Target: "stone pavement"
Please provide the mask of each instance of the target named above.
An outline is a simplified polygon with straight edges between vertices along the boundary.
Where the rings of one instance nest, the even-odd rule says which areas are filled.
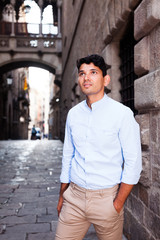
[[[16,141],[0,141],[0,240],[54,240],[55,231],[58,218],[56,209],[60,184],[59,179],[61,168],[62,147],[63,147],[62,143],[57,140],[38,140],[34,141],[28,140]],[[96,240],[97,238],[93,227],[92,225],[84,239],[87,240]]]

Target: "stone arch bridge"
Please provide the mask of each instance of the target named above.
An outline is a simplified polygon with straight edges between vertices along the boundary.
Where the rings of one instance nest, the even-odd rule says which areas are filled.
[[[0,39],[0,74],[2,74],[11,70],[22,67],[34,66],[43,68],[58,76],[62,75],[61,74],[61,53],[62,49],[61,42],[61,38],[57,36],[48,37],[42,36],[34,36],[2,36],[1,34]]]
[[[37,10],[39,6],[40,15],[39,24],[34,24],[26,23],[23,18],[23,22],[18,19],[23,16],[27,13],[27,9],[31,9],[33,7],[27,4],[26,4],[24,0],[3,0],[0,6],[0,76],[4,73],[17,68],[31,66],[35,66],[43,68],[49,71],[54,74],[59,75],[61,74],[61,53],[62,49],[61,44],[61,12],[62,0],[34,0],[36,6],[37,4]],[[52,7],[52,16],[50,16],[53,20],[53,24],[46,24],[42,23],[44,9],[49,5]],[[54,34],[54,27],[57,26],[57,35]]]

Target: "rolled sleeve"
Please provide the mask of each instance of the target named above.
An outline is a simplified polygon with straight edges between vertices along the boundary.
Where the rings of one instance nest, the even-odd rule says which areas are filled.
[[[121,143],[122,151],[124,162],[121,181],[127,184],[135,184],[139,181],[141,170],[142,172],[142,159],[141,152],[140,131],[139,126],[138,124],[134,118],[133,113],[130,109],[127,108],[121,126],[119,133],[120,143]]]

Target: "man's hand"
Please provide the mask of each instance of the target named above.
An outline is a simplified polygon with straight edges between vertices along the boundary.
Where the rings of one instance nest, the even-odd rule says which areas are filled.
[[[58,217],[59,217],[59,213],[60,214],[63,202],[63,197],[61,196],[60,195],[59,200],[57,206]]]
[[[61,183],[60,193],[59,196],[59,200],[57,205],[57,209],[58,215],[59,217],[59,213],[60,214],[63,203],[63,195],[64,191],[68,188],[69,184],[70,183]]]
[[[120,212],[123,207],[124,203],[123,203],[116,198],[113,203],[115,209],[119,214]]]
[[[114,206],[117,212],[120,213],[121,209],[122,209],[125,202],[133,187],[133,185],[125,184],[126,183],[121,183],[118,193],[113,203]]]

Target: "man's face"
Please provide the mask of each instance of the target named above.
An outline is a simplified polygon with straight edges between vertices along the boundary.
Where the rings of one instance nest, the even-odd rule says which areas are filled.
[[[104,77],[101,69],[92,63],[89,64],[83,64],[80,66],[79,73],[78,82],[80,87],[82,91],[86,96],[90,96],[92,95],[96,98],[102,97],[104,93],[104,86],[107,86],[109,82],[107,82],[107,76],[110,77],[107,75]]]

